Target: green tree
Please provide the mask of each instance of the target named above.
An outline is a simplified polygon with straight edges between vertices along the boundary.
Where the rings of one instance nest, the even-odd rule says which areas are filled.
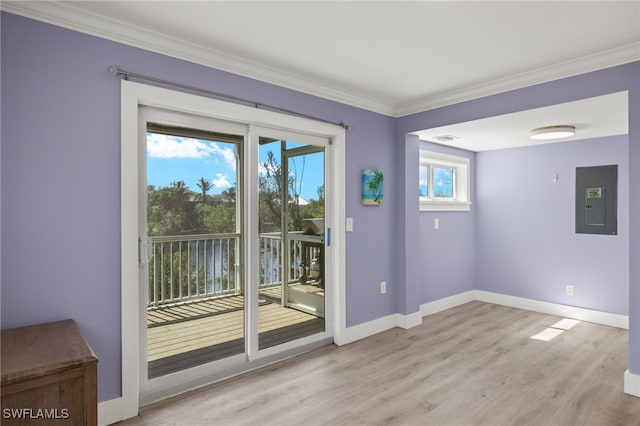
[[[320,201],[324,202],[325,195],[324,197],[325,192],[325,188],[324,183],[316,188],[316,192],[318,197],[318,201]]]
[[[280,231],[282,222],[281,211],[283,204],[283,173],[282,168],[273,152],[269,151],[267,155],[267,160],[260,164],[262,172],[259,176],[260,228],[260,232],[273,232]],[[288,210],[288,231],[300,230],[303,219],[324,217],[324,185],[320,185],[316,190],[319,200],[308,200],[308,205],[300,205],[300,195],[305,167],[305,160],[302,156],[302,162],[290,161],[290,172],[286,181],[288,197],[286,201]]]
[[[375,196],[374,201],[379,202],[383,194],[383,172],[379,170],[376,170],[372,179],[368,183],[368,188]]]
[[[201,231],[205,233],[219,234],[220,233],[231,233],[236,232],[236,206],[235,202],[225,202],[224,201],[214,204],[206,204],[198,203],[195,209],[202,227]]]
[[[198,227],[197,218],[194,213],[194,208],[189,190],[184,181],[174,181],[167,187],[161,187],[157,188],[152,185],[148,186],[148,233],[151,236],[164,235],[180,235]]]
[[[236,188],[237,187],[233,186],[225,190],[221,193],[221,198],[222,202],[228,202],[235,203],[236,201]]]
[[[260,168],[263,172],[259,174],[259,194],[260,216],[260,232],[271,232],[281,230],[282,186],[282,170],[273,152],[268,150],[266,161],[260,163]]]
[[[317,187],[316,191],[318,199],[316,200],[308,200],[308,204],[304,206],[300,206],[300,215],[301,219],[310,218],[324,218],[324,184]]]
[[[236,232],[236,187],[231,187],[219,195],[206,195],[208,203],[201,202],[202,198],[195,196],[182,181],[172,182],[168,187],[156,187],[152,185],[148,185],[148,235],[153,236],[170,236],[170,235],[231,233]]]
[[[206,204],[208,197],[207,193],[211,189],[213,185],[210,181],[203,177],[202,177],[197,181],[197,186],[201,189],[201,193],[199,196],[200,199],[203,204]]]

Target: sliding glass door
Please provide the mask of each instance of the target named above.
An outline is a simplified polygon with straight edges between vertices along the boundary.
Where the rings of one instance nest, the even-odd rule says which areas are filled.
[[[259,192],[258,215],[259,242],[258,325],[258,346],[260,350],[325,331],[325,287],[327,283],[325,268],[325,178],[325,147],[322,140],[318,141],[308,138],[303,142],[300,136],[288,138],[275,136],[259,136]]]
[[[340,126],[122,80],[121,103],[121,223],[122,413],[129,418],[143,405],[333,341],[343,342],[345,310],[344,234],[344,162],[345,130]]]
[[[141,380],[143,389],[152,389],[204,369],[235,371],[242,365],[329,336],[325,294],[330,288],[327,257],[330,241],[326,214],[327,194],[325,179],[327,138],[263,128],[155,108],[141,108],[140,116],[139,243],[140,265]]]
[[[225,122],[163,111],[148,109],[144,111],[146,126],[144,140],[145,196],[141,206],[146,234],[142,236],[144,257],[143,282],[145,286],[146,362],[147,380],[222,359],[245,353],[245,308],[246,302],[242,269],[243,260],[242,199],[243,192],[242,169],[242,149],[245,143],[244,127]]]

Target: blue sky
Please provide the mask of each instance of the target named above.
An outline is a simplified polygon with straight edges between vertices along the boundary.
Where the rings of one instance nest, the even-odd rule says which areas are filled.
[[[433,167],[433,192],[435,193],[430,195],[446,197],[453,197],[453,168],[445,167]],[[429,166],[420,166],[419,171],[419,184],[420,196],[424,197],[428,196]]]
[[[197,182],[203,177],[209,180],[213,186],[209,191],[210,194],[218,194],[236,184],[236,169],[235,144],[151,133],[147,133],[147,183],[159,187],[167,187],[174,181],[183,180],[191,191],[200,192]],[[323,166],[321,155],[309,155],[305,160],[301,191],[301,197],[308,200],[317,199],[317,187],[322,184],[322,170]],[[268,149],[260,149],[259,162],[265,161]],[[295,161],[299,175],[302,170],[302,158],[298,157]]]

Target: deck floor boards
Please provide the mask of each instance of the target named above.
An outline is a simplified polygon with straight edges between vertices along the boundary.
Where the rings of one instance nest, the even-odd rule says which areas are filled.
[[[152,308],[148,310],[147,323],[147,356],[149,377],[152,378],[244,352],[244,297],[239,295],[169,306],[162,308]],[[292,340],[324,331],[324,319],[273,303],[261,297],[258,309],[259,348],[262,349]],[[272,301],[279,297],[279,289],[267,291]]]

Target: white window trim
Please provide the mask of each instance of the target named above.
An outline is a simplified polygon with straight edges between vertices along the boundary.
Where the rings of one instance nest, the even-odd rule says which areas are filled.
[[[420,166],[429,165],[429,191],[433,191],[433,184],[432,180],[433,166],[438,166],[451,167],[455,169],[454,176],[454,198],[452,199],[434,197],[430,196],[424,197],[420,196],[420,211],[470,211],[471,204],[470,197],[470,181],[471,177],[470,170],[470,162],[469,158],[445,154],[424,150],[420,150],[419,162]]]

